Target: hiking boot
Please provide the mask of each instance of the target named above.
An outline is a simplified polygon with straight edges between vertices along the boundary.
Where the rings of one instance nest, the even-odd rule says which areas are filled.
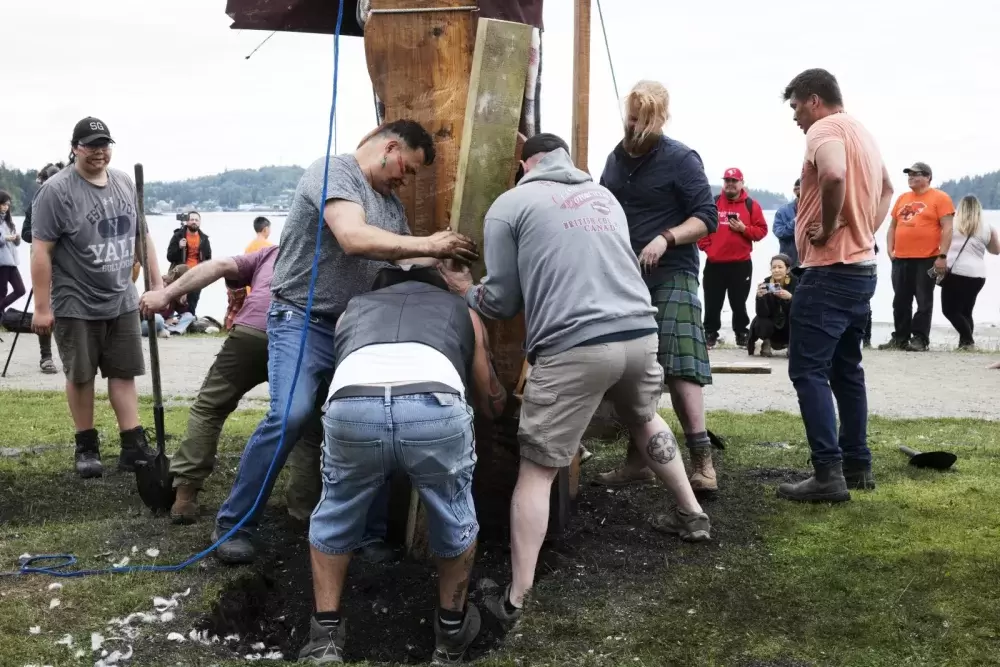
[[[872,471],[870,462],[860,461],[853,461],[849,459],[844,459],[842,466],[843,473],[848,490],[873,490],[876,488],[875,479]]]
[[[453,633],[448,633],[444,631],[439,621],[437,611],[435,615],[434,629],[435,633],[435,650],[432,657],[431,665],[451,665],[460,664],[466,651],[479,634],[481,623],[480,614],[476,606],[468,602],[465,617],[459,630]]]
[[[51,357],[44,357],[40,359],[39,365],[40,369],[43,374],[56,374],[58,370]]]
[[[256,557],[256,549],[250,536],[240,530],[215,549],[216,558],[222,562],[230,565],[243,564],[250,564],[254,562]],[[229,530],[221,531],[217,528],[212,534],[211,539],[213,543],[217,542],[220,536]]]
[[[174,488],[176,492],[175,500],[170,511],[170,516],[173,523],[181,525],[195,523],[199,513],[199,507],[197,503],[197,497],[200,489],[190,484],[180,484]]]
[[[136,465],[152,462],[157,453],[150,447],[145,430],[140,426],[120,433],[121,443],[121,450],[117,466],[120,471],[134,472]]]
[[[508,631],[523,616],[523,608],[516,608],[510,612],[506,603],[509,599],[510,584],[501,591],[496,583],[489,579],[484,579],[479,582],[478,588],[485,593],[483,603],[486,608],[501,624],[504,629]],[[492,589],[493,593],[486,593]]]
[[[344,663],[343,654],[346,636],[345,622],[343,618],[335,627],[328,627],[322,624],[313,617],[310,621],[310,632],[308,641],[299,652],[298,662],[302,663],[320,665]]]
[[[927,351],[929,347],[928,343],[917,337],[912,337],[908,344],[908,351],[921,352]]]
[[[705,339],[707,349],[711,350],[715,348],[721,341],[720,337],[718,333],[707,333]]]
[[[773,352],[770,340],[765,340],[761,342],[760,357],[773,357]]]
[[[697,513],[688,513],[673,505],[667,513],[654,517],[651,523],[654,529],[664,533],[678,535],[683,541],[694,542],[711,541],[711,527],[708,515],[703,512]]]
[[[738,333],[735,337],[736,343],[736,347],[743,348],[747,346],[749,335],[748,333]]]
[[[909,351],[909,343],[906,341],[902,341],[896,338],[892,338],[886,343],[881,344],[876,348],[879,350],[890,350]]]
[[[632,471],[625,467],[617,468],[611,471],[599,474],[593,479],[591,483],[598,486],[617,487],[650,482],[656,479],[655,475],[649,468],[644,466],[637,471]]]
[[[712,494],[718,491],[717,477],[713,464],[711,447],[699,447],[694,449],[689,449],[692,471],[689,480],[692,490],[696,494]]]
[[[850,500],[850,495],[844,475],[842,463],[838,462],[834,464],[822,465],[814,463],[814,475],[801,482],[780,484],[777,490],[777,496],[784,499],[801,502],[844,502]]]
[[[95,428],[75,433],[75,471],[83,479],[103,476],[103,469],[99,449],[99,434]]]

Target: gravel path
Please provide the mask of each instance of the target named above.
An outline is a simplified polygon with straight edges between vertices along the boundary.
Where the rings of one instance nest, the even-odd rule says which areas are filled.
[[[984,368],[998,359],[998,355],[933,351],[924,353],[871,352],[865,354],[870,410],[875,414],[892,417],[965,417],[994,420],[998,414],[995,404],[1000,372]],[[744,412],[774,410],[798,413],[797,399],[787,376],[787,361],[782,352],[768,360],[752,357],[756,361],[768,361],[772,369],[771,375],[715,375],[714,384],[706,389],[706,407],[711,410],[722,409]],[[195,396],[223,340],[218,337],[160,339],[163,389],[167,403],[180,402]],[[6,377],[0,380],[0,390],[63,390],[63,375],[42,375],[38,369],[38,348],[35,336],[21,336]],[[721,349],[711,352],[715,362],[744,362],[750,359],[743,350]],[[264,405],[268,397],[266,385],[261,385],[248,394],[243,405]],[[14,336],[4,333],[0,351],[0,369],[10,349]],[[151,379],[148,373],[140,379],[140,392],[151,394]]]

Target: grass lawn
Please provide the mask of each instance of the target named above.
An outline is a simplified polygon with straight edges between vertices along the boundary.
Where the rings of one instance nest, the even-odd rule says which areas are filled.
[[[497,650],[480,657],[478,664],[496,667],[586,665],[865,666],[998,664],[1000,652],[1000,575],[1000,466],[997,446],[1000,424],[967,420],[875,420],[869,425],[879,488],[840,506],[792,504],[774,499],[774,485],[804,469],[808,453],[799,417],[780,413],[745,415],[713,413],[708,424],[729,441],[720,458],[722,493],[705,507],[716,524],[713,543],[691,546],[648,531],[645,521],[666,504],[665,492],[654,486],[611,491],[585,485],[571,533],[544,553],[530,612]],[[186,635],[207,617],[226,616],[219,593],[245,587],[250,575],[278,584],[239,599],[298,630],[297,636],[272,637],[274,645],[299,646],[310,603],[307,589],[288,588],[287,580],[309,585],[302,526],[292,527],[254,568],[225,568],[211,559],[177,574],[137,574],[65,579],[0,576],[0,665],[91,665],[102,656],[91,651],[91,632],[104,634],[108,651],[134,647],[127,665],[236,665],[251,648],[167,641],[169,631]],[[181,527],[149,516],[135,492],[133,477],[115,473],[98,480],[78,480],[72,472],[71,426],[61,394],[3,392],[0,469],[0,571],[14,570],[21,553],[74,553],[85,567],[103,567],[129,556],[131,563],[176,563],[207,545],[211,514],[227,494],[241,448],[262,414],[254,410],[234,414],[224,432],[218,467],[202,498],[208,510],[200,524]],[[431,567],[422,563],[405,563],[375,571],[352,565],[348,636],[349,658],[394,655],[403,662],[428,662],[431,626],[422,618],[433,611]],[[108,629],[108,621],[136,612],[153,612],[152,598],[188,590],[167,622],[136,623],[135,638]],[[896,448],[902,443],[924,450],[949,449],[960,456],[953,472],[939,473],[911,469]],[[420,639],[416,648],[394,633],[393,598],[419,578],[419,601],[401,601]],[[596,456],[584,469],[585,479],[616,464],[623,454],[623,443],[592,443]],[[112,469],[118,436],[107,402],[99,403],[98,428],[103,432],[106,467]],[[504,545],[484,543],[475,577],[506,572]],[[186,408],[167,410],[167,432],[184,433]],[[267,522],[286,524],[280,481]],[[287,612],[270,597],[280,593],[292,603]],[[760,446],[760,442],[787,442],[791,449]],[[144,421],[151,425],[151,404],[143,403]],[[69,634],[73,645],[55,644]]]

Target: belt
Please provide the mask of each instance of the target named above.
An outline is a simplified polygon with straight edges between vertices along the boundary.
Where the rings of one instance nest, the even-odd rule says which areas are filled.
[[[456,389],[441,382],[419,382],[395,385],[350,385],[340,388],[329,399],[334,400],[344,398],[377,397],[385,397],[388,390],[389,397],[434,393],[461,395]]]

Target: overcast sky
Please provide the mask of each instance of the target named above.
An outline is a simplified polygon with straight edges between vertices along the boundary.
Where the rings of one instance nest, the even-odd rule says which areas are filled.
[[[714,183],[730,165],[741,167],[750,186],[788,192],[800,169],[803,139],[780,95],[786,82],[808,67],[826,67],[839,78],[848,109],[875,133],[898,189],[906,186],[900,170],[917,159],[930,163],[937,181],[1000,169],[1000,133],[996,129],[1000,82],[994,71],[1000,49],[995,33],[1000,9],[982,0],[955,0],[945,4],[923,0],[845,0],[836,4],[769,0],[765,3],[669,2],[662,0],[604,0],[604,10],[615,70],[622,95],[640,77],[664,81],[672,96],[669,134],[698,150]],[[4,83],[0,101],[0,160],[26,170],[66,156],[73,123],[89,114],[105,120],[117,141],[114,166],[130,171],[134,162],[143,161],[148,180],[170,180],[271,164],[307,164],[324,153],[332,74],[332,37],[279,33],[249,60],[244,58],[268,33],[230,30],[224,0],[0,0],[0,53]],[[572,0],[546,0],[541,109],[543,128],[569,138],[572,82]],[[372,96],[360,38],[342,39],[338,138],[341,151],[349,150],[374,124]],[[592,51],[590,168],[597,175],[622,131],[595,6]]]

